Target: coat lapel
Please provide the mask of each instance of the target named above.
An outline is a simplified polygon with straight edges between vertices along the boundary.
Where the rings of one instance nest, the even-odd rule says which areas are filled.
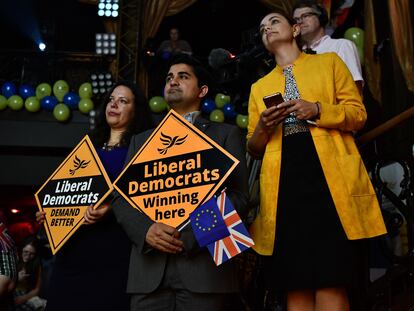
[[[211,122],[211,121],[208,120],[204,118],[199,116],[196,120],[195,119],[194,125],[203,132],[205,132],[209,126]]]

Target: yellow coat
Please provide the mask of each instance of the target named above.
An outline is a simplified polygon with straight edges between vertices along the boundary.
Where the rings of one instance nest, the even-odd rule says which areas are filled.
[[[302,53],[293,65],[293,73],[295,77],[301,98],[310,102],[320,102],[321,114],[316,126],[310,126],[310,130],[325,177],[341,222],[348,239],[352,240],[373,237],[386,233],[385,227],[375,192],[354,141],[352,132],[362,128],[366,120],[366,111],[356,86],[348,69],[341,59],[334,53],[330,53],[315,55],[309,55]],[[282,127],[280,123],[267,144],[262,163],[260,178],[260,208],[256,219],[249,229],[255,243],[254,249],[261,255],[272,255],[275,237],[276,218],[282,147]],[[280,92],[284,95],[285,81],[282,69],[278,66],[252,85],[249,101],[249,121],[247,139],[251,138],[261,113],[265,108],[263,97],[272,93]]]

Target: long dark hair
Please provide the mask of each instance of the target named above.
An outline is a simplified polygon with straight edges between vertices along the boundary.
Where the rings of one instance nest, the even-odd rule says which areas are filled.
[[[298,23],[293,19],[293,11],[288,9],[276,8],[275,8],[270,11],[269,12],[268,14],[272,13],[276,13],[279,14],[285,18],[292,27],[294,25]]]
[[[39,271],[41,265],[39,251],[40,246],[37,238],[33,236],[28,236],[23,242],[19,250],[19,257],[18,272],[24,268],[26,272],[29,276],[28,280],[30,289],[34,288],[36,284]],[[28,262],[23,262],[23,249],[28,245],[32,246],[36,251],[35,257]]]
[[[95,128],[89,133],[89,135],[94,145],[101,148],[110,138],[110,127],[106,120],[106,107],[110,99],[110,97],[115,88],[119,86],[124,86],[130,89],[133,94],[135,99],[134,102],[135,107],[134,111],[134,115],[129,122],[126,130],[122,135],[120,143],[120,146],[128,146],[130,140],[133,135],[151,128],[152,126],[152,119],[147,100],[142,92],[135,83],[127,80],[122,80],[115,83],[107,93],[97,111],[96,122]]]

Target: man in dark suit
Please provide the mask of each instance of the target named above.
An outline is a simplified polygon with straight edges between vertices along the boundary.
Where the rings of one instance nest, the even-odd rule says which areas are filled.
[[[117,195],[113,202],[113,211],[133,243],[129,271],[128,292],[132,294],[131,311],[146,310],[198,310],[221,310],[227,294],[237,292],[239,284],[234,260],[230,260],[217,267],[207,249],[198,247],[190,224],[181,231],[162,223],[155,222],[129,205],[125,199]],[[224,184],[228,196],[241,216],[247,211],[247,172],[245,160],[245,141],[238,127],[228,124],[211,122],[200,117],[201,101],[207,95],[210,78],[208,72],[197,60],[187,55],[182,55],[172,60],[165,84],[164,97],[173,109],[241,161]],[[127,160],[127,164],[151,134],[151,130],[135,136],[131,139]]]

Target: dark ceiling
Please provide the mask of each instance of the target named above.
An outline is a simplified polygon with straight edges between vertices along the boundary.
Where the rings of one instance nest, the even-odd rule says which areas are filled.
[[[182,34],[182,37],[190,42],[196,54],[202,57],[208,55],[212,48],[223,48],[228,50],[234,54],[241,52],[241,47],[243,43],[243,35],[251,29],[257,29],[261,19],[269,10],[258,0],[239,1],[235,0],[198,0],[195,4],[175,16],[166,17],[162,23],[155,39],[159,43],[164,39],[168,38],[168,31],[170,27],[175,26],[179,28]]]
[[[61,0],[57,1],[49,0],[3,0],[0,12],[0,32],[2,40],[0,42],[0,48],[5,49],[36,49],[35,38],[40,36],[49,44],[54,45],[54,49],[58,51],[93,51],[95,43],[94,37],[95,33],[104,31],[102,20],[97,14],[97,7],[86,4],[83,4],[75,0]]]
[[[94,37],[95,33],[104,31],[102,20],[97,14],[97,6],[83,3],[73,0],[3,0],[0,12],[0,49],[36,49],[33,39],[37,30],[48,43],[53,44],[56,51],[94,51]],[[189,41],[197,55],[206,57],[212,48],[223,47],[237,54],[240,50],[243,32],[258,25],[260,17],[266,13],[267,9],[259,0],[240,1],[234,0],[198,0],[197,2],[178,14],[164,19],[155,38],[157,44],[168,37],[168,31],[171,26],[177,26],[181,31],[183,38]]]

